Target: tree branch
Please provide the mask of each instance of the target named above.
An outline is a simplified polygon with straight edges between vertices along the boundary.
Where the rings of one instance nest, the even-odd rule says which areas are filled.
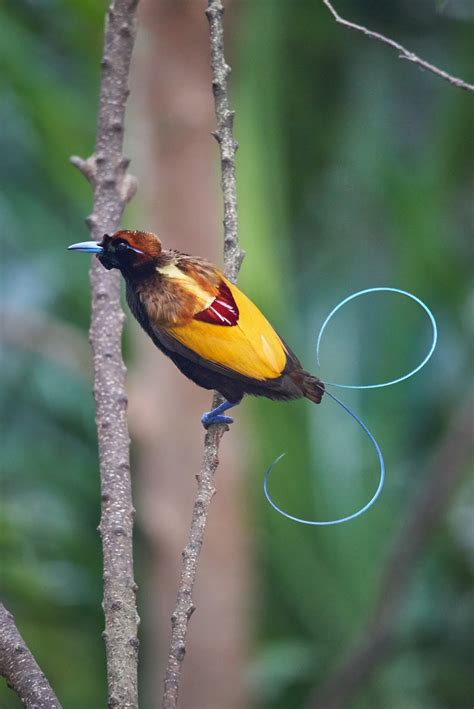
[[[348,28],[359,32],[369,37],[394,48],[398,51],[400,59],[404,59],[416,64],[440,77],[451,84],[461,89],[472,92],[474,91],[474,85],[468,83],[460,79],[449,74],[443,70],[417,56],[416,54],[408,50],[397,42],[379,33],[372,31],[361,25],[356,24],[341,17],[334,8],[329,0],[321,0],[333,16],[336,22]]]
[[[172,628],[169,653],[164,682],[163,709],[176,709],[177,705],[182,664],[186,650],[186,638],[190,618],[194,610],[192,594],[211,501],[215,492],[214,479],[219,460],[218,456],[220,441],[227,427],[220,424],[211,426],[205,435],[203,460],[200,473],[197,477],[197,495],[194,503],[188,543],[183,552],[183,561],[175,608],[171,618]],[[224,10],[221,0],[208,0],[207,16],[209,23],[211,53],[212,85],[217,123],[217,129],[213,134],[219,144],[221,161],[221,181],[224,209],[224,270],[226,277],[235,282],[245,253],[240,249],[238,238],[237,200],[235,169],[235,154],[238,146],[233,136],[234,112],[230,110],[227,88],[227,79],[231,68],[225,63],[224,48],[224,35],[222,18]],[[215,392],[212,407],[217,406],[223,399]]]
[[[433,460],[432,468],[426,473],[393,546],[380,581],[378,599],[370,618],[349,654],[327,679],[308,704],[308,709],[340,709],[347,706],[348,702],[355,692],[380,663],[384,661],[391,648],[396,628],[396,623],[405,594],[417,562],[431,535],[448,506],[451,496],[465,471],[465,467],[473,451],[472,424],[474,409],[471,401],[454,419]]]
[[[16,692],[24,707],[28,709],[61,709],[61,706],[54,692],[20,634],[15,624],[12,614],[0,602],[0,675],[6,678],[8,686]]]
[[[124,316],[120,303],[119,272],[105,270],[95,257],[91,265],[92,309],[90,336],[94,359],[94,381],[101,481],[101,518],[99,529],[102,540],[104,564],[104,592],[105,638],[107,661],[108,707],[137,708],[138,619],[135,595],[137,589],[133,575],[133,516],[129,456],[129,437],[126,415],[125,370],[121,353],[121,338]],[[71,160],[91,184],[93,191],[93,213],[86,219],[93,239],[99,241],[105,233],[117,230],[125,207],[136,191],[136,180],[126,172],[129,162],[122,154],[126,102],[129,94],[128,79],[136,28],[136,11],[138,0],[112,0],[106,17],[95,152],[87,161],[74,156]]]
[[[238,145],[233,136],[233,125],[235,112],[230,109],[227,87],[227,78],[231,71],[225,60],[224,49],[224,33],[222,21],[224,10],[221,0],[208,0],[208,6],[206,13],[209,24],[211,53],[212,87],[215,104],[215,112],[217,123],[217,129],[213,134],[219,144],[221,161],[221,184],[223,196],[224,218],[224,269],[226,277],[235,283],[245,254],[240,248],[238,238],[237,195],[235,169],[235,156]]]

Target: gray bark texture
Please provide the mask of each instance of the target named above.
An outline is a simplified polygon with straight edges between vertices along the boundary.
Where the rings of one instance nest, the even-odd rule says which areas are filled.
[[[16,627],[12,614],[0,602],[0,675],[5,678],[9,687],[15,691],[23,705],[28,709],[61,709],[61,706],[45,676],[31,653]]]
[[[138,708],[137,685],[138,641],[137,632],[139,619],[136,608],[136,586],[133,573],[133,523],[134,511],[132,501],[129,456],[129,436],[126,414],[125,370],[121,353],[121,339],[124,317],[120,302],[120,274],[116,271],[106,271],[94,257],[91,269],[92,305],[90,336],[94,361],[94,382],[101,482],[101,519],[99,527],[103,548],[105,640],[107,661],[108,707]],[[107,13],[105,29],[95,153],[85,161],[74,156],[71,160],[89,181],[93,191],[93,210],[87,221],[92,239],[99,241],[105,233],[113,233],[118,227],[125,207],[136,191],[136,181],[127,172],[129,161],[122,155],[126,101],[129,95],[128,79],[136,28],[136,11],[138,0],[112,0]]]
[[[164,682],[163,709],[173,709],[177,708],[181,671],[186,649],[186,639],[190,617],[194,611],[192,596],[211,500],[215,493],[214,477],[219,461],[218,455],[220,442],[227,427],[223,424],[210,426],[205,436],[203,461],[200,473],[197,477],[197,493],[194,505],[188,543],[183,552],[183,561],[175,608],[171,618],[172,628],[170,646]],[[226,276],[235,283],[244,256],[238,241],[237,195],[235,171],[235,154],[238,147],[233,135],[234,112],[230,110],[227,86],[227,79],[231,68],[226,64],[224,53],[223,6],[221,0],[209,0],[206,12],[209,24],[211,54],[212,88],[214,94],[217,129],[213,134],[219,144],[221,164],[221,181],[224,211],[224,271]],[[221,403],[222,399],[216,392],[213,398],[213,407]]]

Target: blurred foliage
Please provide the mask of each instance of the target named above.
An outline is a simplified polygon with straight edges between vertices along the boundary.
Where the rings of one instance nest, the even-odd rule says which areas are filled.
[[[469,375],[469,267],[468,223],[472,215],[472,99],[400,60],[388,49],[336,26],[318,2],[298,2],[290,10],[287,0],[274,0],[243,9],[235,56],[239,68],[237,133],[242,146],[238,159],[241,235],[246,254],[241,283],[266,310],[309,369],[314,368],[317,330],[330,309],[349,292],[374,285],[393,285],[421,295],[436,312],[442,336],[434,361],[415,379],[389,390],[344,393],[342,398],[358,410],[382,444],[389,474],[382,498],[370,513],[346,526],[314,529],[289,524],[267,507],[255,478],[283,450],[289,453],[272,473],[271,490],[286,510],[311,519],[332,519],[355,511],[374,491],[375,456],[351,421],[327,401],[324,412],[303,401],[279,408],[258,400],[251,405],[259,438],[255,441],[250,484],[255,491],[255,518],[259,533],[258,557],[263,563],[260,642],[249,674],[264,707],[300,707],[345,652],[369,613],[390,542],[420,482],[426,477],[442,435],[460,403]],[[381,668],[350,706],[404,708],[468,707],[470,690],[468,609],[471,598],[469,558],[454,521],[464,508],[459,501],[427,551],[410,586],[391,662]],[[423,315],[401,297],[380,295],[354,302],[332,322],[323,342],[321,376],[333,381],[366,383],[386,380],[408,370],[429,347],[429,326]],[[458,21],[427,3],[372,3],[337,2],[340,14],[398,39],[418,53],[458,75],[470,76],[472,24]],[[457,622],[449,609],[460,609]]]
[[[261,492],[259,475],[282,450],[289,453],[272,474],[271,489],[277,500],[295,514],[322,519],[347,514],[365,501],[375,486],[373,451],[360,440],[359,431],[330,402],[317,409],[306,401],[280,406],[256,400],[243,404],[252,432],[248,479],[252,497],[260,596],[249,676],[261,709],[299,708],[345,652],[369,612],[389,545],[465,392],[468,378],[470,314],[468,223],[472,218],[472,98],[399,59],[388,49],[338,27],[317,0],[238,2],[232,29],[233,103],[237,110],[238,164],[241,236],[247,255],[240,280],[310,369],[314,369],[317,328],[333,305],[351,291],[377,284],[395,285],[419,294],[437,313],[441,335],[437,356],[417,378],[390,390],[345,394],[343,398],[360,412],[383,446],[389,474],[384,495],[371,513],[342,528],[312,529],[287,523],[266,506]],[[7,339],[1,369],[3,456],[0,554],[2,599],[17,616],[20,628],[67,709],[104,706],[105,692],[102,638],[100,541],[94,530],[100,516],[94,419],[89,380],[19,347]],[[0,221],[3,246],[3,305],[10,312],[47,313],[52,320],[72,324],[85,339],[88,322],[88,277],[83,263],[70,265],[64,246],[87,237],[82,221],[90,208],[89,186],[68,164],[70,154],[89,155],[93,144],[104,4],[86,0],[16,0],[0,7],[1,161]],[[467,491],[462,487],[417,569],[404,608],[391,661],[380,668],[351,704],[356,709],[455,709],[469,706],[470,672],[468,662],[472,543],[466,531]],[[406,370],[427,348],[429,332],[422,314],[400,299],[382,296],[355,303],[330,326],[322,348],[322,377],[342,381],[378,381]],[[341,2],[340,13],[388,34],[454,74],[469,79],[472,57],[472,17],[465,2]],[[11,691],[0,685],[0,704],[7,709],[20,706]]]
[[[2,600],[17,617],[19,628],[62,700],[64,706],[78,709],[105,705],[105,695],[101,600],[101,551],[96,529],[100,510],[94,419],[90,382],[48,360],[16,347],[7,339],[3,353],[1,376],[2,484],[0,563]],[[103,5],[82,0],[47,0],[37,3],[19,0],[0,7],[1,162],[0,227],[3,240],[2,303],[6,312],[31,317],[46,312],[52,321],[65,322],[76,327],[86,343],[89,309],[87,268],[69,268],[65,247],[81,232],[87,238],[83,220],[90,207],[90,188],[68,163],[71,153],[89,155],[94,139],[97,82],[102,33]],[[6,708],[20,706],[13,693],[0,683],[0,705]]]

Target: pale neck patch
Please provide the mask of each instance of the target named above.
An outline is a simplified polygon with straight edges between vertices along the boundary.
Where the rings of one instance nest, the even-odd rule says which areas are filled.
[[[210,306],[216,297],[209,293],[203,288],[189,275],[185,273],[174,263],[171,263],[164,266],[156,267],[156,270],[160,276],[177,281],[189,292],[193,294],[199,301],[200,309],[204,309]]]
[[[157,266],[156,271],[161,275],[171,278],[182,280],[188,278],[184,272],[179,269],[176,263],[170,263],[164,266]]]

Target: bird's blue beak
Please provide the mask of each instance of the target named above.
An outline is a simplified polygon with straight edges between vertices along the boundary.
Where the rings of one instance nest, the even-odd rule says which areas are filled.
[[[104,249],[97,242],[91,241],[84,242],[80,242],[69,246],[68,250],[83,252],[90,253],[103,253]]]

